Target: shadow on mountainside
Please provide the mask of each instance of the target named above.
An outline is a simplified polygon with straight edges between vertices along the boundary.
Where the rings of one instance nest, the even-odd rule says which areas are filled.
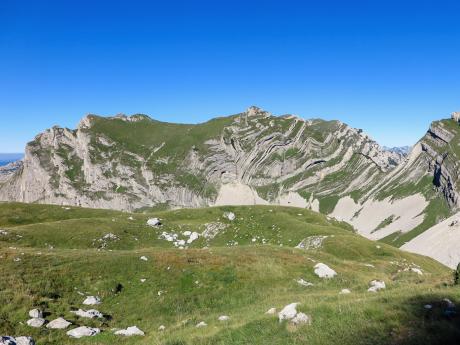
[[[428,295],[416,296],[407,300],[401,307],[404,311],[406,316],[406,320],[402,322],[401,327],[392,331],[390,344],[413,345],[425,344],[448,345],[460,344],[460,299],[448,299],[435,295]]]
[[[392,317],[384,311],[378,316],[371,316],[366,320],[359,319],[342,321],[331,314],[329,319],[337,319],[333,322],[325,318],[313,318],[312,326],[303,326],[297,329],[289,326],[285,323],[280,324],[276,318],[257,320],[235,328],[229,327],[208,338],[180,340],[168,340],[165,345],[258,345],[267,344],[267,338],[270,345],[304,344],[313,345],[337,344],[344,345],[456,345],[460,344],[460,299],[451,300],[451,304],[438,295],[424,295],[411,298],[396,307],[399,318]],[[331,311],[324,311],[326,315]],[[459,306],[453,308],[452,304]]]

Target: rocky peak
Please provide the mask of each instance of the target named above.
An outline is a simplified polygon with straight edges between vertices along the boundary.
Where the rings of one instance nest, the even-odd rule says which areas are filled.
[[[77,127],[77,129],[89,129],[91,126],[91,120],[95,115],[92,114],[88,114],[82,118],[79,123]]]
[[[248,117],[259,116],[269,116],[270,114],[270,113],[256,106],[251,106],[247,109],[246,114]]]

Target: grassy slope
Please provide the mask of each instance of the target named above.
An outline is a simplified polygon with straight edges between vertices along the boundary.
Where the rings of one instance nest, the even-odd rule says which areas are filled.
[[[30,334],[41,344],[312,344],[329,344],[339,340],[344,344],[448,344],[460,339],[458,319],[446,319],[441,316],[439,302],[444,296],[459,301],[459,291],[445,284],[451,280],[451,271],[430,259],[402,252],[383,243],[379,249],[375,243],[355,235],[347,225],[330,220],[319,214],[293,208],[273,207],[227,207],[159,212],[155,214],[163,219],[164,225],[159,229],[147,227],[144,222],[152,215],[132,214],[133,220],[128,220],[129,214],[116,212],[72,208],[68,210],[57,206],[9,204],[0,204],[0,228],[5,228],[10,234],[0,237],[0,313],[0,334]],[[64,331],[30,328],[23,324],[27,319],[27,310],[37,306],[47,311],[49,321],[61,315],[75,324],[99,326],[105,331],[95,338],[74,340],[68,338]],[[157,239],[161,232],[203,231],[203,223],[220,222],[228,225],[227,229],[207,243],[200,239],[185,250],[174,249],[170,242]],[[272,306],[279,308],[291,302],[301,302],[300,310],[312,316],[313,324],[295,329],[263,313]],[[83,299],[78,291],[101,296],[104,302],[96,308],[110,316],[102,321],[79,319],[69,312],[72,307],[79,308]],[[308,251],[292,248],[304,238],[312,235],[329,235],[321,249]],[[338,272],[338,277],[328,281],[321,280],[313,274],[314,261],[326,263]],[[120,338],[110,333],[112,327],[124,328],[135,324],[146,332],[146,337]],[[387,290],[377,294],[366,293],[368,281],[382,278],[387,284]],[[424,276],[398,271],[404,265],[414,262],[424,270]],[[100,242],[96,240],[109,232],[116,234],[120,239],[109,243],[105,249],[99,250]],[[234,211],[238,219],[231,222],[222,217],[223,211]],[[295,280],[300,278],[313,282],[315,286],[307,288],[299,286]],[[217,317],[223,314],[230,315],[231,321],[225,324],[218,322]],[[338,295],[341,288],[351,288],[352,295]],[[198,329],[193,326],[203,319],[209,327]],[[428,313],[422,306],[432,302],[436,307]],[[161,323],[168,327],[164,333],[156,331]],[[124,285],[120,293],[113,292],[118,284]],[[146,262],[138,260],[142,254],[150,259]],[[231,240],[240,242],[238,246],[228,245]],[[372,263],[376,268],[364,266]],[[34,217],[39,223],[33,225]]]

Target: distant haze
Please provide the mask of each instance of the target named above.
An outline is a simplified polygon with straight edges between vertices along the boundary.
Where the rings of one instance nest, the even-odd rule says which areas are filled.
[[[22,159],[24,155],[23,153],[0,153],[0,166],[3,166],[9,163]]]

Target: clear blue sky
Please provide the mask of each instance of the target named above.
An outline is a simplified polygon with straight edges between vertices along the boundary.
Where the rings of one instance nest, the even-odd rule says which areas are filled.
[[[19,152],[36,133],[55,124],[73,128],[84,114],[146,113],[159,120],[179,122],[201,122],[217,115],[238,113],[254,103],[276,114],[293,113],[306,118],[317,117],[341,120],[364,130],[383,145],[413,144],[425,131],[432,120],[448,116],[451,111],[460,110],[460,1],[394,1],[390,0],[346,1],[235,1],[218,0],[208,1],[96,1],[37,1],[1,0],[0,8],[0,152]]]

